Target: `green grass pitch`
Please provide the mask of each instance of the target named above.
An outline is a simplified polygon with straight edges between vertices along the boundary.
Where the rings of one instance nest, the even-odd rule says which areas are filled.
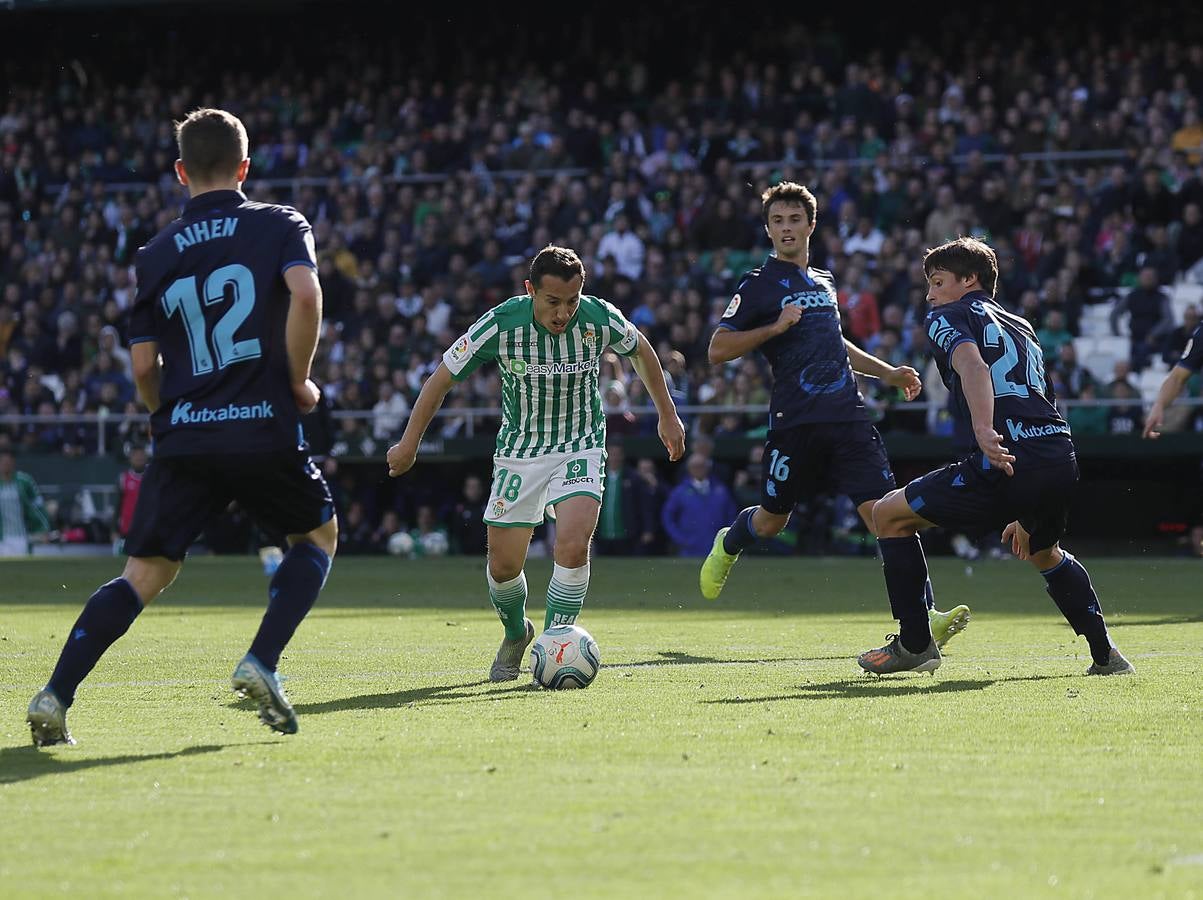
[[[0,595],[0,896],[161,897],[1033,897],[1203,897],[1203,586],[1203,570],[1189,560],[1087,559],[1119,645],[1139,669],[1135,678],[1087,679],[1088,651],[1064,624],[1026,563],[932,561],[941,608],[966,601],[975,617],[934,676],[864,677],[854,655],[880,643],[891,624],[876,561],[745,558],[717,604],[697,594],[696,561],[597,559],[582,622],[600,643],[604,668],[589,691],[548,692],[484,681],[502,630],[485,596],[482,560],[338,559],[324,594],[281,661],[302,728],[293,738],[271,735],[228,691],[228,677],[253,635],[265,601],[266,579],[252,558],[199,558],[113,649],[81,689],[69,721],[79,746],[36,751],[29,744],[24,707],[49,674],[67,630],[93,587],[120,571],[117,560],[4,562]],[[549,562],[531,562],[532,618],[541,619]]]

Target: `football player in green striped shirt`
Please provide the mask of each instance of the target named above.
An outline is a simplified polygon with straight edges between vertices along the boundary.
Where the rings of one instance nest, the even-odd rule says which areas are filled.
[[[544,628],[576,622],[589,582],[589,544],[597,523],[604,483],[605,419],[598,381],[601,356],[610,348],[631,360],[659,413],[658,434],[673,462],[684,454],[685,436],[658,359],[648,340],[610,302],[583,294],[584,267],[574,250],[549,245],[538,253],[531,264],[526,296],[513,297],[487,312],[443,354],[442,362],[422,387],[401,440],[388,450],[389,475],[398,477],[413,467],[423,434],[451,388],[486,362],[498,362],[502,386],[502,422],[497,436],[492,487],[483,515],[488,528],[487,587],[506,632],[489,675],[493,682],[516,680],[524,653],[536,633],[525,613],[527,583],[523,569],[533,531],[548,511],[557,523],[553,572],[548,590]]]

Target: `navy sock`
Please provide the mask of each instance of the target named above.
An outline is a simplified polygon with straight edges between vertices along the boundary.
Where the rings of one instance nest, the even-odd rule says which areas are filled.
[[[128,630],[143,608],[143,604],[128,581],[120,577],[103,585],[90,597],[68,636],[54,671],[47,685],[66,706],[73,704],[76,689],[110,646]]]
[[[1093,661],[1101,665],[1107,663],[1112,645],[1103,619],[1101,606],[1086,569],[1069,553],[1063,551],[1063,560],[1056,566],[1041,573],[1046,581],[1046,590],[1077,635],[1084,636],[1089,644]]]
[[[739,513],[723,539],[723,547],[726,553],[734,555],[739,553],[759,540],[759,536],[755,532],[752,525],[752,517],[758,507],[747,507]]]
[[[900,624],[899,636],[904,647],[911,652],[921,652],[929,646],[932,640],[927,614],[925,586],[928,582],[928,571],[921,543],[917,535],[897,538],[880,538],[878,542],[881,553],[887,589],[893,616]]]
[[[292,546],[285,555],[270,583],[269,592],[269,603],[259,629],[249,650],[263,665],[275,672],[280,655],[301,622],[313,606],[331,568],[331,558],[320,548],[306,541]]]

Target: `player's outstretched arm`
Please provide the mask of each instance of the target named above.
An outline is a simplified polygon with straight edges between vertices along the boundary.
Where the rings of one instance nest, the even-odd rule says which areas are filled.
[[[132,369],[138,396],[151,413],[155,412],[160,404],[161,365],[157,341],[139,341],[130,347]]]
[[[322,315],[322,293],[316,271],[304,265],[293,265],[285,271],[284,276],[291,298],[286,324],[286,341],[290,381],[294,398],[301,413],[310,413],[319,401],[318,389],[310,379],[311,367],[319,337]]]
[[[910,366],[893,366],[861,349],[845,337],[844,342],[853,370],[858,374],[877,378],[889,385],[902,390],[907,401],[914,400],[922,390],[922,383],[918,372]]]
[[[737,359],[752,351],[767,341],[785,332],[801,319],[802,310],[800,305],[788,305],[782,309],[777,320],[771,324],[744,331],[721,327],[717,328],[712,336],[707,355],[711,364],[718,364]]]
[[[1158,395],[1147,416],[1143,434],[1144,438],[1158,439],[1166,410],[1171,406],[1183,390],[1192,373],[1186,368],[1182,366],[1175,366],[1166,378],[1160,388]]]
[[[659,416],[658,431],[659,436],[667,450],[671,461],[679,460],[684,455],[685,441],[684,428],[668,390],[663,371],[658,358],[646,337],[640,334],[636,353],[631,357],[634,368],[646,387],[653,400]]]
[[[402,438],[387,451],[387,460],[390,477],[397,477],[404,474],[414,465],[419,446],[423,435],[453,385],[453,379],[445,364],[441,362],[425,382],[411,411]]]
[[[1013,464],[1016,459],[1003,444],[1003,438],[993,429],[994,403],[993,388],[989,371],[976,344],[966,340],[954,348],[951,362],[960,377],[963,392],[970,410],[975,438],[984,455],[994,467],[1001,469],[1009,476],[1014,474]]]

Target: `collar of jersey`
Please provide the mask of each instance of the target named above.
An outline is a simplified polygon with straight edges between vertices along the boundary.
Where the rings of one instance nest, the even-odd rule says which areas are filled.
[[[992,301],[992,298],[984,291],[971,291],[952,303],[939,307],[933,307],[933,309],[938,310],[951,306],[974,302],[975,301]]]
[[[766,260],[766,266],[772,265],[784,271],[788,271],[791,275],[799,275],[805,278],[813,284],[815,280],[811,273],[811,268],[809,265],[804,269],[797,266],[796,264],[784,262],[774,255],[769,255]]]
[[[238,190],[214,190],[203,193],[191,198],[185,205],[184,210],[190,212],[203,207],[210,207],[232,203],[241,203],[247,199],[245,194]]]
[[[534,314],[534,299],[528,296],[530,303],[529,308],[532,324],[538,333],[543,335],[560,336],[555,334],[538,322]],[[567,325],[565,333],[576,323],[580,315],[581,305],[579,302],[577,310],[569,321]]]

